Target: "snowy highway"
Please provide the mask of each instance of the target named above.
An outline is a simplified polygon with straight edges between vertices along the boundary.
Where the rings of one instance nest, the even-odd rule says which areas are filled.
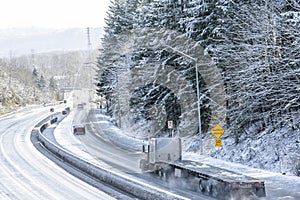
[[[85,113],[84,116],[87,117],[84,121],[86,125],[88,132],[85,136],[76,136],[79,141],[76,146],[79,147],[80,145],[83,150],[87,152],[95,158],[106,162],[124,172],[134,175],[139,178],[145,179],[145,181],[153,182],[166,190],[174,190],[173,185],[166,186],[166,183],[150,176],[139,173],[138,164],[138,160],[142,156],[140,152],[141,141],[126,136],[121,133],[120,130],[113,126],[109,121],[107,117],[98,110],[92,110],[89,114]],[[300,199],[300,178],[293,176],[287,176],[262,170],[251,168],[243,165],[231,163],[215,159],[202,156],[195,157],[193,154],[185,154],[183,158],[190,160],[198,160],[203,163],[212,164],[218,167],[232,170],[238,173],[244,174],[265,181],[267,197],[258,198],[258,199],[265,200],[278,200],[287,199],[296,200]],[[186,194],[181,194],[191,199],[212,199],[207,196],[192,192],[181,188],[178,193],[182,192]],[[58,132],[57,135],[59,137]]]
[[[120,135],[115,135],[118,130],[110,123],[104,115],[100,115],[101,119],[97,118],[99,111],[93,109],[90,113],[88,108],[83,110],[76,110],[69,115],[64,121],[57,126],[54,132],[54,135],[58,143],[78,156],[89,160],[93,163],[95,163],[111,170],[142,182],[170,194],[181,199],[189,199],[210,200],[210,197],[188,190],[182,190],[182,186],[179,188],[165,182],[149,174],[142,174],[139,168],[139,161],[142,156],[141,149],[141,141],[130,138],[123,138],[120,142]],[[86,134],[84,135],[74,136],[70,128],[68,128],[72,122],[76,124],[80,123],[80,122],[86,125]],[[109,136],[105,134],[110,133]]]
[[[0,141],[0,199],[114,199],[113,197],[77,178],[58,166],[38,151],[33,145],[30,140],[30,134],[35,124],[50,115],[49,108],[37,108],[24,109],[15,113],[1,117],[0,122],[1,126]],[[129,176],[137,180],[169,192],[182,198],[191,199],[209,200],[213,198],[189,190],[184,188],[184,184],[179,188],[171,183],[169,184],[149,174],[144,174],[139,171],[139,160],[142,156],[140,147],[143,141],[128,137],[122,134],[119,129],[112,125],[106,116],[102,114],[99,110],[86,108],[82,110],[75,110],[59,124],[53,124],[52,128],[55,139],[61,146],[80,157],[115,171]],[[217,166],[230,169],[260,179],[265,180],[267,193],[267,198],[258,198],[263,200],[280,199],[288,199],[295,200],[300,199],[300,180],[296,177],[290,177],[251,168],[236,164],[232,164],[218,160],[198,157],[200,162],[209,163],[213,162]],[[87,133],[84,135],[74,136],[71,127],[72,123],[82,123],[86,125]],[[185,158],[195,160],[194,155],[185,154]],[[55,108],[56,112],[64,108],[62,105]]]
[[[35,149],[30,140],[30,133],[35,123],[49,115],[49,108],[36,108],[26,109],[0,118],[0,199],[20,199],[24,200],[28,199],[32,200],[39,199],[113,199],[113,198],[99,190],[76,178],[65,171],[48,159]]]

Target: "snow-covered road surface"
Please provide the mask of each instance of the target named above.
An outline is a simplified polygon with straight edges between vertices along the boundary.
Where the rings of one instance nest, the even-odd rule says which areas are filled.
[[[23,110],[13,114],[0,118],[0,199],[20,199],[24,200],[57,199],[114,199],[101,191],[87,184],[79,179],[74,177],[56,165],[35,149],[30,140],[30,134],[33,127],[38,121],[49,115],[49,108],[42,107]],[[56,107],[57,111],[62,108]]]

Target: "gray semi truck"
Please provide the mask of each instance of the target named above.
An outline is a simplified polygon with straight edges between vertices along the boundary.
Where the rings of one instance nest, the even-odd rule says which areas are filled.
[[[189,160],[183,160],[182,157],[181,138],[153,138],[147,143],[149,144],[143,146],[143,151],[145,154],[145,158],[141,159],[140,163],[140,167],[143,172],[152,172],[166,181],[175,180],[171,183],[179,183],[182,185],[188,185],[189,189],[200,192],[219,199],[241,199],[246,196],[261,197],[265,197],[266,195],[264,182],[260,180],[218,167],[202,163]]]

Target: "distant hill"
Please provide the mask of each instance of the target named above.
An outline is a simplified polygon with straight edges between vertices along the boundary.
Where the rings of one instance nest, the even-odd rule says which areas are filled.
[[[88,50],[87,28],[80,28],[58,29],[54,29],[38,28],[32,27],[30,28],[22,28],[0,29],[0,57],[14,56],[18,56],[22,55],[31,54],[32,50],[36,53],[43,53],[53,51],[81,50]],[[100,45],[103,32],[103,28],[90,28],[90,36],[92,48],[98,48]]]

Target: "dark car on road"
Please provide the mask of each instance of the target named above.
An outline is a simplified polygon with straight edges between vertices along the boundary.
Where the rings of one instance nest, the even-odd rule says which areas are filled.
[[[79,104],[76,106],[78,107],[76,108],[80,110],[84,108],[84,104]]]
[[[83,125],[74,125],[73,128],[73,134],[76,135],[84,135],[85,133],[85,126]]]

